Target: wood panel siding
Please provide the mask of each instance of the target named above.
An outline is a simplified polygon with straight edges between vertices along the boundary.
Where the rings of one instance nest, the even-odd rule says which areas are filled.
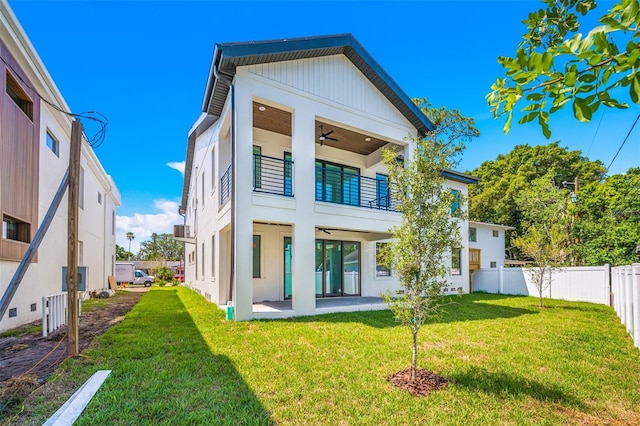
[[[409,122],[393,105],[343,54],[324,57],[246,66],[247,71],[263,77],[354,109],[391,122],[406,126],[411,126]]]
[[[39,161],[39,144],[40,100],[36,93],[31,89],[32,85],[5,45],[0,40],[0,54],[6,63],[0,62],[0,212],[3,217],[11,217],[29,225],[29,242],[33,237],[38,227]],[[28,243],[4,238],[0,238],[0,259],[20,261],[28,247]],[[15,101],[16,94],[32,103]],[[7,92],[7,84],[11,86]]]

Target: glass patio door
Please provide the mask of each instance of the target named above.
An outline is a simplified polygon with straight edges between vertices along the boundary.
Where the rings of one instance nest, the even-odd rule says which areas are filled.
[[[316,272],[315,281],[316,297],[350,296],[360,294],[360,242],[349,242],[326,240],[316,240]]]
[[[289,300],[292,296],[292,237],[284,237],[284,298]]]

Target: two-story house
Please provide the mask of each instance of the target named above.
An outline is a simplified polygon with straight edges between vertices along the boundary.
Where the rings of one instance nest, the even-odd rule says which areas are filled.
[[[178,231],[186,242],[185,283],[219,306],[232,305],[237,320],[316,314],[318,299],[377,297],[386,290],[399,288],[395,275],[377,262],[377,250],[390,238],[389,229],[401,221],[388,185],[387,168],[380,157],[382,146],[395,150],[400,158],[410,158],[416,145],[406,137],[423,135],[434,128],[431,122],[382,68],[350,34],[283,40],[216,44],[202,105],[202,114],[189,132],[181,210],[186,222]],[[469,288],[468,261],[467,223],[461,222],[462,248],[452,254],[451,291]],[[476,178],[449,170],[443,171],[448,186],[466,196],[468,183],[477,183]],[[287,308],[268,313],[255,308],[263,301],[280,302]]]
[[[0,143],[0,214],[2,218],[2,233],[0,237],[0,297],[8,302],[6,312],[0,320],[0,332],[42,318],[42,297],[62,293],[63,268],[67,263],[67,199],[65,195],[36,254],[13,297],[9,297],[8,286],[45,216],[68,168],[72,119],[64,111],[71,111],[7,2],[0,0]],[[82,145],[78,221],[79,265],[87,267],[86,279],[87,291],[107,287],[107,275],[112,275],[115,253],[115,209],[120,203],[120,195],[112,179],[106,173],[92,149],[85,140]]]

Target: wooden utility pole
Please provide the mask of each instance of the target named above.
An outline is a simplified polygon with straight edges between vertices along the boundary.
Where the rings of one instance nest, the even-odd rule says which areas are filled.
[[[68,355],[73,356],[77,355],[79,351],[78,342],[78,284],[77,280],[78,262],[78,214],[80,169],[81,149],[83,126],[79,121],[73,121],[72,126],[69,165],[68,219],[68,248],[67,271],[68,297],[67,301],[68,323]]]

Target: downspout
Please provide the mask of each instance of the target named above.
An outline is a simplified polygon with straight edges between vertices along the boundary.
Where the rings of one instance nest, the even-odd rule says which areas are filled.
[[[229,288],[228,301],[235,301],[233,296],[235,273],[235,232],[236,176],[235,152],[236,144],[236,136],[235,127],[236,123],[235,110],[235,87],[232,79],[228,76],[222,74],[218,69],[218,65],[214,62],[213,71],[215,78],[229,87],[230,91],[230,111],[231,115],[230,128],[231,150],[230,149],[232,173],[231,175],[230,216],[230,261],[231,269],[229,275]]]

